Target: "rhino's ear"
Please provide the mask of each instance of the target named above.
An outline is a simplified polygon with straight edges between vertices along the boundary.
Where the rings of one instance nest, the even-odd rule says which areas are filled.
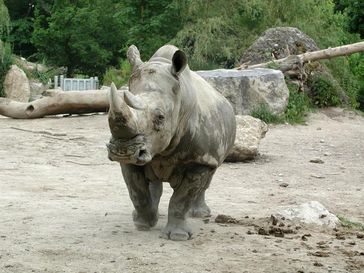
[[[129,62],[132,67],[133,72],[136,69],[143,63],[140,57],[140,53],[138,49],[135,45],[131,45],[128,49],[127,53],[127,57]]]
[[[174,54],[172,60],[172,65],[171,72],[174,76],[178,76],[185,68],[187,64],[187,58],[186,54],[182,51],[181,50],[177,50]]]

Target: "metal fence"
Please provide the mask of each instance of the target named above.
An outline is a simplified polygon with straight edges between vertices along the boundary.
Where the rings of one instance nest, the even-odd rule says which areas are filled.
[[[91,77],[87,79],[70,78],[66,78],[62,75],[58,76],[54,76],[54,87],[55,89],[59,87],[63,90],[66,91],[74,91],[93,90],[97,90],[99,87],[99,82],[98,77]]]

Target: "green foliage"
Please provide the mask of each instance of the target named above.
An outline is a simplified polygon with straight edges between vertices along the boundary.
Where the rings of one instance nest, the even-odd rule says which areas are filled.
[[[302,124],[305,122],[305,118],[308,112],[312,111],[312,105],[309,98],[306,93],[300,92],[298,86],[292,84],[288,84],[289,92],[289,100],[285,112],[281,115],[272,114],[266,105],[264,104],[259,105],[258,107],[251,112],[252,116],[260,119],[267,123],[271,123],[275,124],[279,123],[283,123],[285,122],[291,124]]]
[[[4,97],[3,84],[6,74],[13,62],[12,52],[11,51],[10,45],[6,43],[3,43],[0,39],[0,97]]]
[[[347,26],[349,31],[355,33],[359,33],[362,39],[363,37],[364,39],[364,2],[361,0],[334,0],[335,6],[335,10],[346,13],[347,15]]]
[[[35,53],[35,48],[31,42],[31,38],[33,30],[34,4],[35,0],[4,0],[5,4],[8,8],[11,21],[11,29],[6,41],[12,44],[13,53],[24,57],[28,57]]]
[[[261,104],[253,110],[250,114],[252,116],[260,119],[266,123],[270,124],[274,124],[283,123],[284,121],[284,117],[280,115],[278,115],[271,113],[271,112],[266,105],[267,104]]]
[[[123,60],[120,65],[120,69],[117,69],[113,67],[107,69],[103,77],[103,85],[108,85],[108,86],[113,82],[118,87],[120,87],[128,82],[129,77],[131,73],[131,67],[127,60]]]
[[[188,0],[125,0],[120,2],[115,16],[120,24],[127,34],[127,41],[123,44],[124,48],[132,44],[137,45],[144,59],[148,58],[160,47],[171,40],[182,26],[182,14]]]
[[[87,1],[70,1],[64,0],[62,6],[58,0],[52,7],[50,16],[45,16],[40,4],[36,5],[35,16],[35,22],[33,36],[33,42],[40,53],[38,57],[46,59],[49,63],[60,66],[66,66],[68,69],[68,74],[82,73],[92,75],[102,75],[106,69],[107,65],[115,65],[118,61],[119,50],[125,38],[121,28],[114,16],[109,16],[115,13],[114,9],[116,5],[113,0],[109,0],[103,1],[99,0],[93,1],[92,5]]]
[[[352,55],[348,58],[350,65],[351,70],[357,79],[357,101],[359,105],[359,109],[364,110],[364,53],[357,53]]]
[[[311,104],[310,100],[306,93],[302,92],[299,92],[299,90],[298,86],[292,84],[288,84],[289,92],[289,99],[287,107],[285,111],[284,117],[285,121],[291,124],[301,124],[305,122],[305,118],[308,112],[310,112],[312,107]]]
[[[338,216],[339,219],[342,226],[350,229],[361,230],[359,231],[364,231],[364,224],[363,224],[359,222],[352,221],[347,218],[342,216]]]
[[[315,73],[310,76],[311,95],[310,97],[313,104],[319,107],[338,106],[341,102],[341,98],[340,100],[338,86],[335,86],[332,82],[328,77],[328,76],[322,73]]]
[[[5,5],[3,0],[0,0],[0,40],[4,40],[4,36],[5,38],[8,34],[10,27],[10,19],[7,7]]]

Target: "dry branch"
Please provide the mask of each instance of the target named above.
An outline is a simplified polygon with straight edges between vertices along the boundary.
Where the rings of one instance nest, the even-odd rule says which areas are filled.
[[[338,47],[321,50],[312,52],[308,52],[298,55],[292,55],[285,58],[264,63],[252,65],[248,65],[244,64],[236,68],[239,70],[244,69],[265,68],[275,66],[283,72],[291,70],[297,67],[301,67],[303,64],[307,62],[333,58],[343,56],[349,55],[355,53],[364,51],[364,42],[360,42],[351,44]]]

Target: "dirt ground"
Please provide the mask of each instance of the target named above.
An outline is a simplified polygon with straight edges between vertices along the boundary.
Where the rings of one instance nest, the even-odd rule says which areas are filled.
[[[16,120],[0,117],[0,272],[108,272],[184,272],[364,272],[364,230],[342,228],[332,229],[279,219],[274,227],[269,216],[281,206],[294,205],[313,200],[319,201],[333,213],[364,224],[364,117],[339,109],[328,110],[310,115],[306,125],[297,126],[281,125],[271,127],[260,147],[260,156],[254,162],[223,165],[217,172],[207,193],[207,200],[212,210],[212,217],[208,219],[189,219],[195,232],[193,239],[185,242],[174,242],[159,238],[159,231],[165,225],[168,201],[172,191],[166,183],[160,207],[161,218],[157,226],[148,232],[136,231],[131,220],[132,207],[118,164],[108,160],[105,145],[109,137],[106,115],[94,115],[78,117],[57,117],[34,120]],[[234,219],[220,223],[215,223],[217,214],[231,215]],[[322,159],[322,164],[310,163],[315,158]]]

